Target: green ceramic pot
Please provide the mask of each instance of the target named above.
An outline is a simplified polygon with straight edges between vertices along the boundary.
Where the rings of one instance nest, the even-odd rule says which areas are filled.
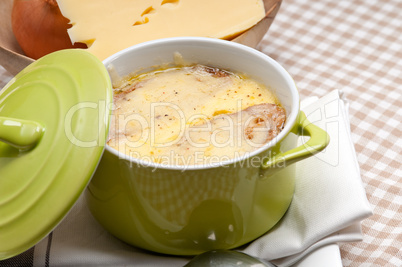
[[[36,244],[54,229],[65,216],[85,189],[96,168],[104,150],[105,137],[108,132],[108,121],[109,113],[100,107],[112,101],[111,82],[105,67],[96,57],[83,50],[62,50],[43,57],[28,66],[11,80],[0,92],[0,261],[20,254]]]
[[[109,69],[112,78],[124,76],[140,69],[147,70],[155,66],[173,62],[175,53],[179,52],[186,61],[208,65],[245,73],[270,87],[275,93],[287,112],[287,122],[282,132],[273,140],[247,157],[202,166],[168,166],[144,161],[126,156],[107,146],[100,163],[88,187],[86,196],[91,212],[104,228],[121,240],[138,247],[161,253],[179,255],[192,255],[215,249],[228,249],[240,246],[255,239],[270,230],[284,215],[292,200],[296,176],[293,163],[313,155],[326,147],[329,139],[325,132],[307,121],[304,115],[299,108],[299,97],[297,89],[291,77],[281,66],[268,56],[251,48],[231,42],[213,39],[191,37],[162,39],[141,44],[122,51],[105,60],[104,65]],[[307,135],[311,137],[306,144],[297,147],[296,143],[298,135]]]

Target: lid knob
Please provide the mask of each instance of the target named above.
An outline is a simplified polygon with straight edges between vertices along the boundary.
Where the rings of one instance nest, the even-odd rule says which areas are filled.
[[[44,128],[38,123],[34,121],[25,120],[19,119],[14,118],[0,117],[0,141],[22,150],[27,150],[31,149],[36,146],[43,134]]]

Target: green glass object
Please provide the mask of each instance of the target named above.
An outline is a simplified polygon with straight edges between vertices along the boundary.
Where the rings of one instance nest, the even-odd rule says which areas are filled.
[[[229,250],[212,250],[198,255],[185,265],[184,267],[270,267],[274,265],[246,254],[241,252]]]

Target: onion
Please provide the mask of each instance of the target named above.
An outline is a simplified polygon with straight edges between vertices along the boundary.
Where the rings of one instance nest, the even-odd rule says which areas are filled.
[[[66,30],[72,26],[69,22],[69,20],[62,15],[57,3],[56,0],[14,0],[12,12],[12,28],[17,41],[26,55],[34,59],[37,59],[45,55],[58,50],[70,48],[88,48],[84,43],[74,43],[73,45]]]

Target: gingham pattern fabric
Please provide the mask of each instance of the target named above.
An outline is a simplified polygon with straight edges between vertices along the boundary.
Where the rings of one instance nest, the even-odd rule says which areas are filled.
[[[335,88],[342,89],[350,103],[351,132],[361,170],[361,174],[368,199],[373,207],[374,215],[362,222],[364,237],[363,242],[342,244],[340,248],[344,266],[402,266],[402,124],[402,0],[373,1],[343,0],[339,1],[325,0],[316,1],[300,0],[284,0],[273,24],[258,48],[276,60],[285,67],[294,79],[299,89],[302,98],[311,95],[323,96]]]
[[[350,102],[350,115],[352,136],[361,170],[361,175],[368,199],[375,214],[362,222],[364,237],[363,242],[340,244],[343,266],[402,266],[402,173],[401,169],[402,155],[402,27],[402,1],[398,0],[342,0],[338,1],[328,0],[311,1],[305,0],[284,0],[273,24],[258,48],[279,62],[293,77],[300,91],[301,98],[314,95],[321,96],[325,95],[334,89],[341,89]],[[0,66],[0,85],[2,88],[11,77]]]

